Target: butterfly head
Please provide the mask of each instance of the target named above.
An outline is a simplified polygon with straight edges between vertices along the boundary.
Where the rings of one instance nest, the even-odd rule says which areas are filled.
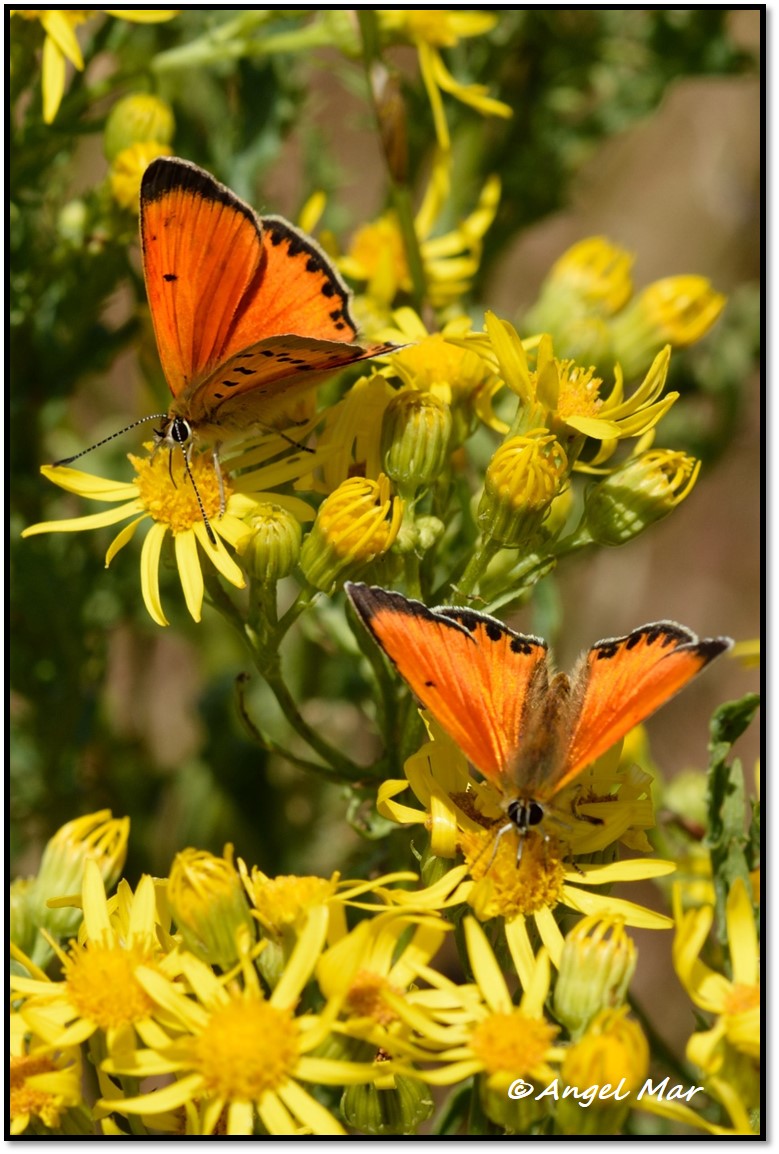
[[[170,449],[180,448],[187,456],[191,450],[194,442],[193,429],[187,420],[180,416],[167,417],[160,428],[154,430],[155,445],[154,443],[155,452],[159,447],[166,447]]]

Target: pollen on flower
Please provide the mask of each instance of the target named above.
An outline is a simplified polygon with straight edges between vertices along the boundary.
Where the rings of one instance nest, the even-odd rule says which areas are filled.
[[[198,1040],[197,1049],[197,1066],[210,1092],[229,1101],[257,1101],[267,1092],[277,1088],[290,1079],[298,1058],[298,1032],[291,1014],[258,999],[236,999],[214,1011]]]
[[[128,455],[137,473],[134,483],[138,489],[140,499],[153,520],[166,524],[174,534],[187,531],[202,523],[202,515],[192,483],[184,470],[180,453],[176,452],[171,473],[167,454],[161,453],[145,458]],[[207,516],[211,520],[216,520],[222,510],[218,479],[210,456],[192,455],[190,467]],[[232,493],[228,478],[223,475],[226,500]]]
[[[351,982],[347,999],[347,1006],[358,1017],[369,1017],[380,1024],[386,1026],[396,1019],[397,1014],[385,1004],[382,994],[386,989],[393,990],[391,984],[380,975],[366,971],[359,971]]]
[[[460,836],[460,846],[472,876],[477,883],[468,900],[481,920],[499,916],[509,919],[519,915],[529,915],[544,907],[553,908],[561,899],[564,877],[564,869],[556,843],[531,832],[525,836],[521,859],[517,866],[517,834],[502,835],[492,861],[496,836],[494,830],[476,832],[466,831]]]
[[[575,416],[580,417],[597,417],[602,401],[599,395],[602,380],[594,375],[594,368],[584,369],[572,360],[558,361],[559,379],[559,387],[558,414],[564,419]]]
[[[12,1055],[10,1059],[10,1116],[12,1120],[29,1115],[37,1116],[48,1128],[53,1129],[58,1127],[64,1104],[60,1097],[29,1084],[28,1079],[36,1075],[56,1073],[57,1067],[50,1057],[43,1055],[20,1056]]]
[[[525,1077],[545,1062],[549,1048],[553,1045],[559,1028],[549,1022],[530,1017],[518,1009],[510,1013],[493,1013],[477,1024],[470,1035],[469,1046],[489,1074],[511,1073],[513,1077]]]
[[[105,1030],[140,1021],[152,1012],[155,1005],[135,977],[135,969],[140,965],[152,963],[147,951],[139,947],[123,948],[91,944],[87,949],[74,949],[68,957],[66,965],[66,980],[69,999],[81,1018],[94,1022],[100,1028]]]
[[[314,877],[281,876],[263,881],[255,876],[252,896],[254,905],[261,921],[264,925],[277,931],[296,923],[305,912],[313,906],[327,902],[337,892],[334,880]]]

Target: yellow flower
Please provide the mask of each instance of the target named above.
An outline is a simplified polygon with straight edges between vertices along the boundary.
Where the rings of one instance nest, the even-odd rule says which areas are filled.
[[[12,1012],[9,1031],[10,1041],[9,1094],[10,1135],[17,1136],[30,1129],[41,1137],[48,1136],[40,1127],[50,1131],[59,1130],[62,1113],[81,1104],[81,1084],[82,1080],[81,1057],[79,1047],[51,1048],[46,1039],[32,1033],[20,1013]]]
[[[548,332],[565,356],[602,365],[619,362],[628,380],[640,375],[663,346],[681,347],[696,342],[711,328],[725,305],[725,297],[714,291],[707,279],[697,276],[678,276],[656,281],[634,297],[630,273],[634,255],[603,237],[589,237],[573,245],[555,262],[541,289],[538,300],[526,314],[522,325],[530,332]]]
[[[563,1133],[573,1135],[610,1135],[619,1133],[634,1100],[634,1095],[644,1084],[649,1068],[649,1048],[641,1027],[628,1018],[628,1006],[613,1009],[605,1008],[593,1019],[584,1035],[567,1050],[562,1067],[562,1082],[578,1091],[586,1093],[589,1087],[617,1087],[621,1100],[614,1098],[579,1100],[574,1096],[563,1097],[555,1113],[556,1125]]]
[[[675,870],[672,861],[639,859],[600,864],[575,862],[576,856],[594,853],[625,837],[636,823],[640,829],[654,825],[646,775],[619,774],[616,770],[618,749],[609,752],[575,782],[557,795],[546,809],[542,836],[534,831],[524,838],[520,863],[516,835],[509,831],[496,840],[496,829],[505,824],[505,799],[491,784],[470,775],[465,757],[438,727],[425,718],[433,739],[408,759],[404,767],[406,781],[386,780],[379,788],[376,807],[381,815],[403,824],[423,824],[430,832],[430,850],[435,857],[452,858],[460,847],[472,880],[462,881],[462,867],[456,867],[439,882],[448,894],[445,905],[467,901],[481,920],[502,917],[507,941],[521,980],[527,975],[531,951],[527,923],[531,918],[554,964],[559,965],[564,942],[553,913],[558,905],[586,914],[623,917],[625,925],[658,929],[671,927],[670,919],[630,901],[592,892],[591,887],[663,876]],[[394,800],[409,784],[424,808],[417,809]]]
[[[95,861],[86,862],[82,893],[84,923],[79,942],[71,942],[68,952],[56,951],[63,968],[63,981],[53,982],[17,950],[11,952],[34,977],[11,976],[11,988],[24,998],[19,1013],[32,1030],[40,1035],[45,1028],[47,1041],[59,1050],[80,1044],[99,1030],[104,1034],[108,1050],[133,1048],[136,1032],[147,1045],[167,1038],[155,1020],[157,1007],[136,978],[139,966],[163,970],[169,962],[163,955],[162,941],[170,948],[169,934],[158,918],[154,883],[148,875],[142,878],[134,895],[123,882],[115,900],[107,904],[101,873]]]
[[[668,347],[658,354],[644,380],[629,398],[624,399],[623,376],[619,366],[615,366],[615,384],[607,397],[601,397],[602,380],[596,376],[592,368],[586,369],[572,361],[555,359],[551,338],[543,335],[537,343],[536,369],[531,371],[523,344],[514,328],[488,311],[485,320],[486,334],[472,334],[467,340],[501,376],[504,383],[518,396],[520,405],[510,432],[521,433],[530,428],[546,427],[557,436],[571,459],[577,457],[587,437],[602,442],[600,450],[585,468],[599,465],[613,453],[620,439],[641,437],[653,428],[680,395],[672,392],[662,396],[667,374],[670,352]]]
[[[450,188],[449,164],[447,158],[439,156],[435,160],[432,175],[414,223],[425,274],[426,296],[433,308],[440,309],[460,302],[469,292],[480,263],[483,237],[495,218],[500,198],[500,180],[495,176],[489,177],[482,188],[476,208],[453,229],[441,231],[438,221],[445,215]],[[348,278],[365,283],[364,293],[369,299],[360,306],[382,314],[395,302],[399,293],[410,293],[413,287],[400,226],[395,214],[389,211],[375,221],[363,226],[355,233],[346,255],[338,260],[339,267]]]
[[[113,197],[119,206],[138,215],[140,203],[139,199],[141,181],[146,168],[156,157],[173,155],[170,145],[151,140],[132,144],[119,152],[113,161],[109,174],[109,181]]]
[[[113,541],[106,554],[106,567],[131,539],[141,522],[152,521],[141,551],[141,586],[144,603],[156,624],[168,625],[160,602],[159,567],[166,536],[172,535],[176,562],[188,610],[195,621],[200,621],[204,594],[204,581],[198,545],[219,573],[239,589],[245,585],[244,575],[223,544],[235,547],[247,537],[247,526],[243,520],[258,508],[269,486],[285,484],[312,466],[302,453],[261,467],[266,456],[279,452],[279,438],[269,437],[266,445],[221,462],[226,501],[224,514],[220,516],[221,496],[219,482],[210,456],[195,453],[189,462],[198,493],[183,471],[180,453],[175,451],[172,470],[167,455],[161,452],[144,458],[129,455],[137,475],[130,484],[93,476],[65,466],[42,466],[41,473],[61,488],[92,500],[112,503],[116,507],[88,516],[36,524],[23,531],[23,537],[46,532],[71,532],[105,527],[132,518]],[[271,499],[303,520],[313,518],[313,510],[297,497],[274,493]],[[250,470],[231,479],[231,470]],[[212,542],[203,516],[204,511],[214,538]]]
[[[70,62],[77,70],[83,70],[85,62],[74,30],[98,10],[71,10],[26,9],[22,10],[11,10],[11,15],[19,15],[29,20],[39,20],[45,33],[42,60],[43,117],[45,123],[50,124],[55,118],[65,90],[66,62]],[[124,20],[145,23],[163,22],[172,19],[178,10],[148,9],[125,9],[121,10],[102,10],[111,15]]]
[[[307,579],[316,588],[330,593],[337,582],[355,574],[377,558],[388,552],[396,539],[403,517],[403,500],[391,496],[389,479],[382,473],[375,481],[362,477],[352,477],[342,482],[320,507],[313,527],[303,544],[300,560],[301,568]]]
[[[682,347],[695,343],[710,330],[720,315],[726,303],[725,296],[715,291],[706,277],[685,275],[665,278],[651,284],[634,298],[629,305],[611,324],[614,355],[620,362],[629,378],[642,371],[648,361],[665,344]]]
[[[173,1074],[176,1080],[161,1088],[138,1096],[102,1102],[103,1111],[149,1115],[186,1107],[190,1118],[188,1130],[205,1136],[213,1133],[221,1117],[226,1116],[227,1135],[252,1135],[257,1121],[272,1135],[343,1135],[341,1124],[300,1083],[341,1086],[375,1079],[373,1063],[348,1063],[310,1055],[329,1035],[333,1013],[327,1005],[321,1014],[295,1012],[314,970],[325,940],[328,922],[327,909],[322,907],[312,910],[271,996],[265,999],[251,958],[245,953],[240,963],[241,982],[219,980],[208,966],[183,953],[178,966],[193,996],[185,996],[168,978],[148,968],[138,975],[148,996],[163,1009],[180,1036],[129,1055],[118,1054],[104,1063],[104,1072],[141,1078]]]
[[[551,1081],[564,1052],[555,1042],[560,1028],[546,1019],[544,1009],[550,983],[550,967],[547,952],[543,948],[528,966],[520,1005],[514,1004],[505,979],[484,932],[474,918],[468,916],[463,923],[466,946],[475,986],[457,986],[427,966],[419,972],[446,997],[440,1023],[416,1013],[412,1016],[418,1031],[416,1057],[418,1063],[427,1051],[439,1064],[434,1069],[419,1070],[420,1077],[434,1085],[449,1085],[478,1075],[483,1104],[492,1120],[517,1130],[517,1107],[524,1105],[508,1097],[509,1086],[519,1078],[543,1085]],[[400,997],[391,1000],[401,1014],[412,1015]],[[459,1003],[459,1013],[454,1015],[449,1007],[451,1002]]]
[[[440,9],[428,10],[394,9],[377,11],[380,27],[387,35],[408,41],[416,46],[422,75],[432,109],[438,146],[445,151],[450,150],[450,140],[441,93],[445,92],[485,115],[508,117],[512,116],[512,109],[504,103],[488,96],[486,87],[479,84],[465,85],[456,81],[446,67],[440,52],[440,47],[453,47],[463,38],[481,35],[491,30],[497,22],[497,17],[489,14]]]
[[[677,927],[673,951],[674,965],[679,978],[695,1005],[706,1012],[718,1015],[712,1029],[694,1033],[688,1042],[687,1057],[706,1072],[716,1073],[723,1064],[722,1043],[726,1042],[738,1052],[755,1061],[760,1058],[760,1020],[759,952],[756,925],[750,896],[742,879],[737,878],[729,890],[726,906],[727,939],[732,971],[731,980],[711,969],[698,956],[708,936],[713,919],[713,908],[708,906],[682,912],[679,897],[675,893],[675,912]]]
[[[551,510],[552,501],[562,491],[569,473],[567,456],[553,435],[545,429],[531,429],[524,435],[510,437],[497,449],[487,467],[483,493],[477,509],[477,521],[484,537],[503,546],[516,547],[532,541]]]
[[[365,1038],[392,1054],[398,1039],[400,1020],[396,1011],[385,998],[385,994],[399,996],[413,1006],[424,1007],[430,994],[416,986],[420,967],[428,965],[440,948],[451,926],[439,917],[390,910],[358,923],[354,930],[342,937],[322,955],[317,965],[317,979],[322,993],[329,999],[340,999],[346,1020],[341,1028],[352,1038]]]

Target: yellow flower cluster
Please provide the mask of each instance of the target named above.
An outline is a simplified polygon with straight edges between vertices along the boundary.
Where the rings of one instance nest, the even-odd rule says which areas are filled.
[[[713,1076],[705,1086],[732,1114],[733,1130],[716,1127],[684,1105],[688,1089],[658,1093],[649,1076],[647,1042],[623,1001],[637,957],[625,925],[661,926],[665,920],[623,900],[578,898],[595,885],[656,875],[659,869],[598,866],[560,877],[557,893],[538,890],[538,878],[553,874],[554,849],[526,854],[512,884],[499,857],[492,906],[474,902],[474,885],[457,866],[428,888],[414,889],[415,875],[397,872],[366,882],[295,876],[273,878],[232,859],[186,849],[174,860],[169,879],[142,878],[134,892],[123,879],[109,899],[95,842],[117,841],[113,855],[125,856],[128,828],[103,812],[63,828],[51,844],[49,855],[67,850],[84,879],[66,903],[76,918],[67,934],[48,935],[61,971],[51,977],[14,941],[10,1120],[13,1133],[80,1133],[213,1135],[344,1135],[344,1123],[365,1134],[412,1134],[433,1108],[427,1086],[454,1085],[476,1077],[486,1115],[512,1132],[553,1115],[559,1098],[579,1100],[608,1073],[620,1094],[600,1096],[587,1132],[616,1134],[630,1109],[646,1109],[714,1133],[750,1133],[743,1110],[729,1098],[715,1049],[725,1043],[751,1061],[757,1055],[756,962],[749,902],[736,889],[728,908],[740,934],[732,983],[705,970],[694,958],[710,925],[705,916],[678,914],[676,958],[680,976],[698,1005],[723,1015],[710,1036],[694,1035],[689,1056]],[[439,968],[439,953],[452,932],[450,914],[469,902],[480,920],[504,921],[510,961],[501,963],[476,917],[462,921],[472,981],[457,982]],[[536,952],[521,915],[507,916],[508,903],[535,886],[536,924],[544,944]],[[550,914],[558,901],[591,912],[563,939]],[[80,1078],[86,1048],[97,1072],[98,1096],[90,1098]],[[27,924],[44,933],[40,891],[28,907]],[[561,1132],[578,1133],[570,1103],[557,1112]],[[312,1087],[340,1088],[344,1097],[324,1101]],[[547,1003],[553,986],[556,1023],[548,1016]]]

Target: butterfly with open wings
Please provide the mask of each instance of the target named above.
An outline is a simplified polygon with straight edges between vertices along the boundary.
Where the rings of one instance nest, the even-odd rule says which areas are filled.
[[[459,747],[474,767],[500,790],[509,824],[523,837],[541,822],[551,800],[612,746],[674,696],[713,659],[733,644],[728,637],[699,640],[689,629],[668,620],[645,624],[625,636],[598,641],[583,655],[570,675],[552,671],[545,641],[516,632],[493,617],[471,609],[452,607],[431,609],[394,591],[348,583],[345,589],[359,617],[421,703]]]

